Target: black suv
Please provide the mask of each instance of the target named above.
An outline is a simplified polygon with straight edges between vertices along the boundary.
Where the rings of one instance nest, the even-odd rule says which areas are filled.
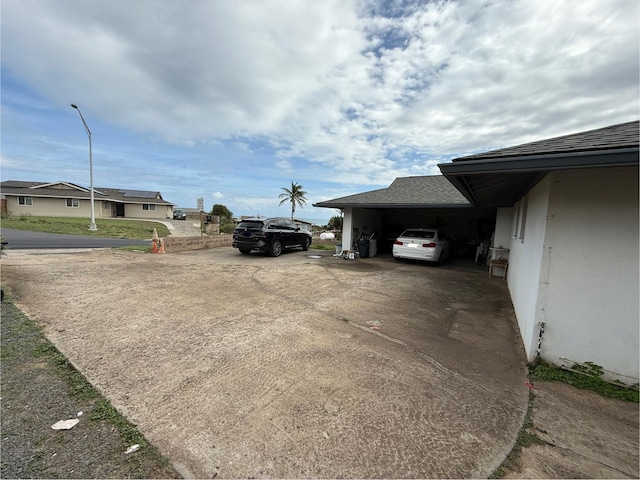
[[[242,254],[248,254],[253,250],[257,250],[269,253],[272,256],[276,257],[280,255],[284,249],[300,247],[305,251],[310,247],[312,240],[311,232],[301,228],[288,218],[282,218],[281,217],[264,219],[258,218],[242,220],[236,227],[233,234],[233,241],[232,246],[239,249]]]

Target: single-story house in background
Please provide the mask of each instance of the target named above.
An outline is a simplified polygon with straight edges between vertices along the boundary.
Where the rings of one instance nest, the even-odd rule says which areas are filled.
[[[90,189],[68,182],[61,181],[52,183],[19,181],[2,181],[0,185],[0,193],[2,200],[2,212],[15,215],[51,216],[66,217],[91,217],[91,193]],[[121,189],[113,188],[94,188],[94,214],[96,219],[105,218],[138,218],[161,219],[172,218],[173,204],[163,199],[160,192]]]
[[[424,177],[423,194],[425,209],[429,204],[434,212],[452,208],[450,198],[426,189],[438,182],[448,182],[468,203],[457,207],[463,211],[481,209],[477,218],[485,218],[487,211],[494,211],[493,245],[509,248],[508,267],[506,279],[528,360],[532,361],[538,356],[555,364],[568,367],[591,362],[604,368],[607,377],[633,384],[638,382],[640,361],[639,280],[639,122],[635,121],[465,157],[438,165],[444,177]],[[345,200],[356,196],[316,204],[331,207],[342,202],[345,216],[343,236],[352,239],[354,228],[373,223],[369,206],[359,207],[356,202],[348,204]],[[377,205],[379,225],[386,225],[384,218],[393,206]],[[423,224],[414,216],[405,225]],[[390,188],[368,193],[375,196],[380,194]],[[397,179],[400,184],[417,180]]]

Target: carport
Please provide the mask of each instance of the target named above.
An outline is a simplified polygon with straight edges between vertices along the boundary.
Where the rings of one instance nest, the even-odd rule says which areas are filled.
[[[343,249],[349,250],[362,233],[377,239],[377,252],[382,253],[389,252],[394,239],[406,228],[425,227],[441,227],[454,242],[454,256],[471,256],[475,254],[478,243],[491,237],[495,226],[496,208],[476,208],[442,175],[428,176],[398,177],[389,187],[317,203],[313,206],[340,209],[344,212],[342,239]]]

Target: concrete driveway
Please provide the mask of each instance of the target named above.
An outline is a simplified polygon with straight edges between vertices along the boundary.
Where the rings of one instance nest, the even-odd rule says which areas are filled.
[[[245,256],[230,247],[162,255],[115,251],[36,255],[13,252],[3,259],[3,282],[21,308],[46,326],[47,335],[75,366],[164,453],[184,476],[204,478],[321,478],[405,478],[484,477],[500,464],[513,445],[527,407],[526,364],[505,282],[469,265],[432,266],[396,263],[383,258],[351,261],[333,257],[327,252],[290,252],[275,259],[257,254]]]

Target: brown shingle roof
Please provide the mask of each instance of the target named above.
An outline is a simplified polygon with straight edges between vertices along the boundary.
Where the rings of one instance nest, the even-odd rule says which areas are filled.
[[[442,175],[434,176],[425,176],[403,177],[396,178],[388,188],[380,189],[317,203],[313,206],[339,208],[350,207],[416,207],[439,206],[469,206],[470,204],[458,190]]]
[[[561,153],[574,153],[598,150],[604,150],[637,147],[639,143],[639,121],[633,121],[593,130],[556,137],[473,155],[453,159],[453,162],[472,160],[491,159],[497,159],[507,157],[512,157],[542,155]]]

